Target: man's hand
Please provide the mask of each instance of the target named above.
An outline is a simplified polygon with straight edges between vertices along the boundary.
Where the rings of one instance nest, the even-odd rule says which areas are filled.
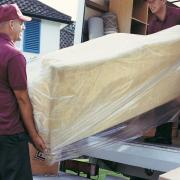
[[[39,137],[38,133],[36,136],[32,137],[33,145],[34,143],[35,148],[42,152],[45,152],[46,148],[45,142],[44,141],[40,135]]]

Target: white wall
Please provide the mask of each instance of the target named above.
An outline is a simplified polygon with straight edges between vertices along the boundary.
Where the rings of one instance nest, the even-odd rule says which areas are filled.
[[[42,20],[41,23],[41,36],[40,40],[41,44],[40,49],[40,54],[44,54],[59,49],[60,41],[60,28],[61,30],[67,24],[57,23],[59,22],[54,22],[46,20]]]
[[[59,49],[60,39],[60,29],[61,29],[67,25],[67,24],[56,22],[51,21],[47,20],[41,20],[40,35],[40,54],[32,53],[23,52],[25,56],[28,61],[30,60],[34,60],[39,58],[39,56],[45,54]],[[23,51],[23,36],[21,42],[17,42],[16,45],[19,49]]]
[[[82,33],[83,23],[84,19],[82,18],[84,18],[85,0],[79,0],[78,3],[78,8],[76,22],[75,28],[74,43],[75,44],[81,43]]]

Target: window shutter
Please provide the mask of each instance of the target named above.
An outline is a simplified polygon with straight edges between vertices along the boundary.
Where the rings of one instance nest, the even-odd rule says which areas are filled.
[[[40,25],[41,21],[37,19],[32,19],[34,20],[25,23],[26,28],[24,32],[24,40],[23,49],[25,52],[36,53],[40,53]]]

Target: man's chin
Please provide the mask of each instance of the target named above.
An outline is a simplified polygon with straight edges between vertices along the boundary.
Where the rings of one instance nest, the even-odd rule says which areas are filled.
[[[22,37],[18,37],[16,41],[21,41],[22,39]]]
[[[155,8],[152,8],[150,9],[153,14],[157,11],[156,10]]]

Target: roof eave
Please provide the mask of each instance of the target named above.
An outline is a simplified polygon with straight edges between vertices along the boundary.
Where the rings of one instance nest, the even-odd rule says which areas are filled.
[[[70,24],[74,22],[74,21],[69,20],[65,20],[57,18],[53,18],[44,16],[31,14],[27,13],[24,12],[23,14],[27,16],[29,16],[33,18],[37,18],[42,19],[53,21],[61,23]]]

